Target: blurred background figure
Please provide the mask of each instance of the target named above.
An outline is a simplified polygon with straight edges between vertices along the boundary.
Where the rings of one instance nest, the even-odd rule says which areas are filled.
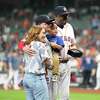
[[[99,16],[98,15],[94,15],[91,20],[91,25],[92,29],[96,29],[100,28],[100,23]]]
[[[85,55],[82,59],[82,63],[81,67],[82,69],[83,79],[82,84],[81,84],[83,88],[90,88],[92,85],[92,83],[90,83],[91,74],[92,70],[95,66],[95,62],[90,53],[90,50],[86,50]]]
[[[0,71],[7,71],[7,60],[5,52],[2,50],[0,50]]]
[[[98,52],[96,56],[97,67],[96,78],[96,87],[93,89],[97,90],[100,89],[100,52]]]
[[[9,87],[13,87],[15,90],[19,90],[20,88],[18,85],[19,71],[18,71],[20,63],[19,59],[18,55],[19,57],[18,52],[17,50],[12,50],[8,56],[8,63],[9,67],[8,76],[4,84],[4,89],[7,90],[8,90]]]

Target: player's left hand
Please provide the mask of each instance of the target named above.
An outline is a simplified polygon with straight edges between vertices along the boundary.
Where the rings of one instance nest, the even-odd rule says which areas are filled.
[[[75,49],[69,49],[67,53],[68,54],[73,57],[77,57],[75,58],[80,57],[84,54],[83,53],[81,50]]]

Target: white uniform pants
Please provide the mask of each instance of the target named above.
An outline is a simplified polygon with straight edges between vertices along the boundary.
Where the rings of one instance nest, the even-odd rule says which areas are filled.
[[[68,63],[61,63],[59,67],[60,72],[60,76],[58,76],[56,80],[55,76],[51,76],[53,77],[49,76],[51,77],[49,83],[48,84],[49,92],[50,100],[69,100],[69,94],[70,80],[71,68]]]
[[[100,90],[100,65],[99,63],[97,67],[96,80],[96,88],[99,88]]]
[[[71,67],[67,64],[69,63],[61,63],[60,66],[60,75],[58,84],[59,98],[58,100],[69,100],[69,93],[70,81]]]

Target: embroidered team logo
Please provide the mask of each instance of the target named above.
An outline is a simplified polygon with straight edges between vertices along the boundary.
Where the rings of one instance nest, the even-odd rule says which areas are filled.
[[[68,10],[64,7],[63,10],[66,11]]]

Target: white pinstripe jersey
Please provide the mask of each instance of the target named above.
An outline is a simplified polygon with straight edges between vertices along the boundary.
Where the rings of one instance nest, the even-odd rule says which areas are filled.
[[[62,30],[59,26],[57,29],[58,29],[58,34],[57,35],[62,37],[62,38],[64,41],[65,46],[61,52],[61,55],[64,56],[66,55],[70,45],[73,44],[77,43],[76,42],[75,38],[74,33],[73,27],[68,23],[67,22],[64,26],[64,28]]]

